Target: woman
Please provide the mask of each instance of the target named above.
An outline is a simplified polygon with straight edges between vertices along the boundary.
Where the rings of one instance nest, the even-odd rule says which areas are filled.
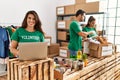
[[[44,33],[41,27],[41,22],[38,15],[35,11],[28,11],[27,14],[26,14],[24,19],[22,23],[22,27],[18,28],[13,34],[11,38],[12,39],[10,49],[10,51],[16,56],[20,55],[18,53],[18,49],[17,49],[19,41],[20,42],[44,42]]]
[[[88,21],[87,25],[83,28],[83,31],[88,32],[93,32],[87,36],[89,37],[87,38],[94,37],[98,36],[96,32],[95,25],[96,22],[94,21],[96,21],[94,17],[92,16],[90,16],[88,20]]]

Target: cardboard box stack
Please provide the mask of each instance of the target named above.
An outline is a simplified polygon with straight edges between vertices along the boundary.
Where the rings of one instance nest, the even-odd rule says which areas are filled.
[[[75,4],[80,4],[78,5],[82,4],[85,4],[86,2],[86,0],[75,0]]]
[[[59,15],[64,15],[75,14],[75,12],[79,9],[84,9],[82,10],[86,11],[86,13],[90,13],[99,12],[100,11],[99,7],[100,3],[99,1],[93,2],[86,2],[86,0],[76,0],[75,4],[74,5],[60,6],[56,8],[56,14]]]
[[[97,2],[91,2],[83,4],[76,4],[75,7],[75,12],[80,9],[82,9],[87,13],[99,12],[99,1],[95,1]]]
[[[67,42],[61,42],[61,46],[63,47],[67,47],[69,43]]]
[[[69,26],[71,22],[71,20],[62,20],[64,21],[60,20],[62,21],[57,21],[57,29],[69,29]]]
[[[65,31],[58,31],[58,40],[66,40],[67,38],[67,32]]]
[[[60,6],[56,8],[56,13],[57,15],[61,15],[74,14],[75,13],[74,8],[76,6],[72,5],[67,5],[69,6]]]
[[[60,50],[59,52],[59,56],[66,58],[69,58],[70,54],[67,47],[60,47],[59,51]]]

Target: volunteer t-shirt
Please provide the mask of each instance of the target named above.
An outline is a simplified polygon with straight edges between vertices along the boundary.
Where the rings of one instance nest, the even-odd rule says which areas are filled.
[[[13,34],[11,38],[11,39],[16,41],[19,42],[44,42],[44,35],[39,31],[30,32],[26,30],[23,28],[18,28]]]
[[[83,31],[79,28],[82,27],[78,24],[80,23],[76,21],[72,21],[70,25],[70,30],[69,28],[70,34],[70,41],[68,47],[71,51],[72,50],[77,51],[82,49],[82,43],[81,45],[82,41],[82,37],[78,35],[78,31],[79,32]]]
[[[92,37],[98,36],[96,32],[95,28],[91,27],[85,27],[84,26],[83,31],[87,32],[91,32],[92,30],[93,34],[89,34],[88,36],[89,38]]]

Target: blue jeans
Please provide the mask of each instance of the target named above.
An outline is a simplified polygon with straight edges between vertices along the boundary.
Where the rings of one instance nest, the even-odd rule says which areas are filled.
[[[75,59],[76,61],[77,57],[77,51],[74,51],[69,49],[70,54],[70,58]]]

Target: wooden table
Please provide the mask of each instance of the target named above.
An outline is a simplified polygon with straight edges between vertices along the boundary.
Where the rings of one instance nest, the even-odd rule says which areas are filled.
[[[81,70],[77,71],[67,75],[63,75],[63,77],[59,80],[120,80],[120,53],[118,53],[109,57],[99,59],[90,57],[88,59],[89,62],[87,67],[85,67]],[[55,73],[54,75],[56,75]]]

